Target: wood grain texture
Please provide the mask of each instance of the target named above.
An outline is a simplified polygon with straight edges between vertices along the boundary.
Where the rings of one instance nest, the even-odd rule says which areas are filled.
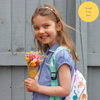
[[[4,0],[0,0],[0,52],[7,52],[11,51],[11,4],[10,0],[5,0],[7,1]]]
[[[100,67],[100,53],[88,53],[88,59],[87,60],[88,66],[96,66]]]
[[[7,66],[12,65],[18,65],[16,66],[21,65],[26,65],[27,64],[25,60],[25,52],[21,53],[17,53],[19,52],[15,53],[0,53],[0,64],[2,67],[2,65],[4,66],[7,65],[5,66],[9,65]]]
[[[12,48],[11,51],[14,52],[21,52],[25,51],[25,0],[12,0],[11,5],[11,12],[12,16],[11,14],[12,24],[12,28],[11,26],[12,30],[11,36],[12,38],[11,40],[12,44],[11,42],[12,46],[11,44]]]
[[[52,4],[53,6],[54,0],[38,0],[40,1],[40,5],[48,4]]]
[[[11,100],[11,67],[9,66],[4,66],[6,67],[0,66],[0,100]]]
[[[99,95],[100,87],[99,84],[100,86],[100,80],[99,82],[98,76],[100,76],[100,65],[99,67],[93,66],[94,67],[89,66],[88,69],[88,100],[99,100],[100,96],[99,97],[100,93]]]
[[[24,90],[25,92],[24,80],[25,76],[24,75],[24,66],[21,66],[17,67],[19,66],[14,66],[13,68],[12,66],[11,72],[12,70],[11,75],[11,77],[12,81],[11,79],[12,88],[11,92],[12,94],[12,100],[24,100]]]

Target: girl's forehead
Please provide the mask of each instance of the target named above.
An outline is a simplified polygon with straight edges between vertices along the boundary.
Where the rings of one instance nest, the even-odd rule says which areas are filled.
[[[43,16],[40,15],[36,16],[33,20],[33,24],[44,23],[48,23],[53,21],[54,22],[50,17],[46,16]]]
[[[50,17],[48,16],[37,15],[34,19],[39,18],[37,19],[42,19],[40,18],[45,19],[50,19]]]

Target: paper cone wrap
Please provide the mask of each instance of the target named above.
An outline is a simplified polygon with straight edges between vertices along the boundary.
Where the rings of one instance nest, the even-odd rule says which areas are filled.
[[[36,75],[38,71],[38,67],[31,66],[27,65],[28,71],[28,77],[30,78],[34,78]]]

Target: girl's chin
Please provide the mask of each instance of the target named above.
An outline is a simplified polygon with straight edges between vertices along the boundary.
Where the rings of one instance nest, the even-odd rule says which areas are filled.
[[[49,44],[47,42],[41,41],[43,44]]]
[[[48,44],[48,41],[45,40],[43,41],[44,40],[40,41],[44,44]]]
[[[49,44],[47,43],[41,42],[44,44]]]

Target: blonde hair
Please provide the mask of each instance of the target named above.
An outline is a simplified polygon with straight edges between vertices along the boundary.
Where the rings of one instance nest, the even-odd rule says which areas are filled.
[[[58,18],[59,16],[59,19],[62,25],[62,29],[58,32],[57,42],[62,46],[65,46],[69,48],[73,57],[74,60],[76,61],[80,61],[77,56],[76,53],[75,45],[74,44],[68,33],[67,28],[66,30],[66,26],[70,28],[72,28],[65,23],[64,22],[58,10],[53,6],[49,4],[45,4],[44,6],[41,6],[36,9],[33,14],[31,20],[31,25],[33,25],[33,19],[39,15],[43,16],[47,16],[56,23],[58,22],[57,16]],[[39,49],[40,49],[44,51],[45,53],[49,47],[48,44],[44,44],[40,42],[40,41],[35,38],[37,37],[34,37],[34,41],[36,48],[37,46],[36,47],[36,42],[37,40],[38,48]],[[54,11],[54,12],[50,10],[51,9],[55,10]],[[45,8],[47,7],[51,8],[49,9]],[[54,13],[55,11],[55,15]]]

